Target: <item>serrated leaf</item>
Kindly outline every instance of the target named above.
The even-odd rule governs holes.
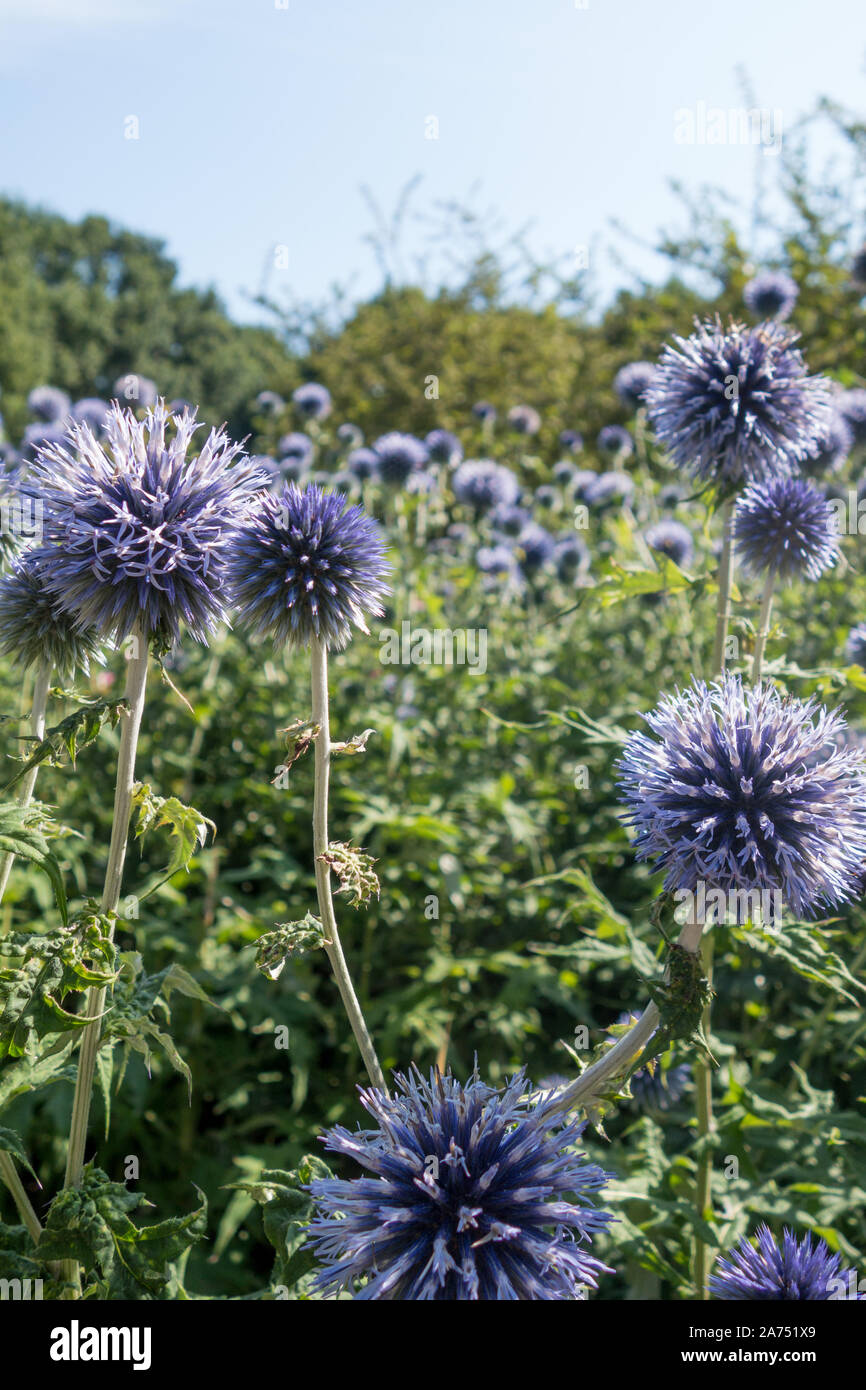
[[[111,939],[109,919],[97,913],[89,914],[49,933],[17,932],[0,938],[0,960],[13,961],[11,966],[0,969],[0,1057],[33,1054],[37,1041],[70,1030],[79,1030],[87,1025],[89,1017],[71,1012],[60,1003],[68,994],[85,993],[90,987],[105,988],[113,983],[115,976],[115,948]]]
[[[18,802],[0,802],[0,853],[8,853],[28,860],[49,877],[64,927],[68,921],[67,901],[63,879],[60,867],[50,847],[47,836],[54,827],[44,807],[39,802],[32,802],[26,807],[19,806]]]
[[[315,1203],[310,1193],[304,1190],[313,1179],[326,1179],[334,1176],[327,1164],[317,1155],[305,1155],[295,1170],[263,1170],[257,1179],[230,1184],[230,1190],[247,1192],[261,1206],[265,1234],[276,1253],[272,1282],[287,1289],[290,1296],[299,1292],[300,1281],[315,1267],[315,1258],[307,1242],[307,1230],[315,1209]]]
[[[47,761],[54,765],[60,763],[65,753],[74,766],[78,751],[94,740],[107,720],[113,728],[117,723],[122,711],[129,707],[123,697],[84,704],[54,727],[48,729],[16,773],[5,785],[3,791],[10,791],[32,770]]]
[[[140,839],[152,829],[166,827],[170,830],[171,858],[165,870],[138,896],[140,900],[148,896],[180,870],[187,870],[196,851],[206,843],[208,832],[216,834],[216,824],[195,808],[182,803],[176,796],[165,798],[153,792],[149,784],[135,784],[133,792],[133,807],[138,809],[135,838]]]

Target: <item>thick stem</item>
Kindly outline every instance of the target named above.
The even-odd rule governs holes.
[[[331,751],[329,717],[327,647],[314,636],[311,651],[312,685],[312,722],[319,728],[315,740],[315,780],[313,825],[316,884],[320,917],[324,931],[326,951],[348,1019],[372,1084],[387,1094],[384,1076],[349,974],[338,931],[330,885],[330,868],[321,857],[328,851],[328,804]]]
[[[125,696],[129,709],[123,718],[118,764],[111,839],[101,906],[102,914],[115,913],[119,902],[132,802],[136,753],[145,700],[148,658],[148,648],[142,633],[133,633],[135,655],[129,658]],[[67,1156],[65,1187],[77,1187],[81,1182],[91,1099],[105,995],[104,989],[90,989],[87,999],[87,1014],[93,1021],[85,1027],[81,1044]]]
[[[34,1244],[38,1243],[42,1228],[40,1222],[25,1190],[11,1155],[5,1151],[0,1151],[0,1177],[9,1190],[22,1222],[32,1237]]]
[[[50,685],[52,669],[50,662],[44,662],[39,668],[36,675],[32,700],[30,725],[32,736],[39,741],[44,737],[47,700]],[[28,806],[32,798],[38,772],[38,765],[30,770],[20,784],[18,795],[18,803],[22,808]],[[6,852],[0,861],[0,903],[5,893],[15,856],[10,852]]]
[[[731,611],[731,590],[733,578],[734,559],[733,552],[733,520],[734,502],[732,498],[724,504],[722,511],[723,541],[719,572],[719,589],[713,659],[713,675],[718,676],[724,671],[726,656],[726,644]]]
[[[767,574],[763,590],[758,627],[753,655],[752,676],[752,682],[755,686],[761,681],[762,675],[763,657],[770,628],[772,604],[775,578],[775,568],[771,568]]]

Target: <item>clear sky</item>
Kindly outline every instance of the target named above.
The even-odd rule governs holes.
[[[745,65],[759,105],[769,113],[763,142],[769,147],[821,93],[865,112],[866,11],[858,0],[583,0],[63,0],[0,0],[0,190],[74,217],[97,211],[138,230],[164,237],[186,283],[216,286],[236,316],[257,317],[244,298],[263,284],[315,301],[354,273],[359,294],[377,282],[363,238],[372,222],[359,188],[365,183],[387,211],[412,176],[423,176],[418,209],[438,198],[465,199],[475,183],[512,229],[532,221],[535,250],[558,253],[606,241],[611,217],[648,239],[679,215],[668,181],[711,182],[748,201],[758,161],[775,159],[750,143],[698,143],[684,143],[682,114],[743,106],[736,66]],[[620,273],[594,248],[602,286],[614,289]],[[631,257],[648,274],[661,267],[636,253]],[[410,245],[427,234],[411,223]]]

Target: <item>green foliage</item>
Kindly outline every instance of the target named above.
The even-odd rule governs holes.
[[[49,878],[64,927],[68,922],[67,900],[61,868],[50,847],[48,837],[55,829],[44,807],[36,802],[23,807],[14,802],[0,803],[0,854],[17,856],[34,865]]]
[[[65,752],[74,767],[77,753],[80,749],[95,740],[104,724],[115,727],[122,711],[128,708],[124,699],[81,701],[80,707],[64,719],[55,727],[47,730],[43,739],[38,742],[16,773],[6,784],[3,790],[8,792],[24,779],[28,773],[46,761],[58,766]]]
[[[268,978],[274,980],[278,979],[288,959],[308,951],[322,948],[325,943],[324,930],[319,919],[309,912],[301,921],[278,924],[273,931],[262,934],[256,941],[256,967]]]
[[[34,1055],[38,1042],[68,1030],[84,1028],[90,1019],[63,1007],[62,1001],[71,995],[84,993],[92,987],[105,988],[115,979],[115,950],[110,936],[108,919],[95,912],[89,912],[66,927],[46,932],[15,932],[0,938],[0,957],[13,963],[0,969],[0,1057]]]
[[[306,1244],[307,1230],[315,1209],[313,1199],[306,1189],[311,1181],[333,1177],[326,1163],[316,1155],[305,1155],[292,1172],[264,1169],[254,1181],[242,1181],[231,1185],[233,1190],[246,1194],[262,1208],[262,1218],[265,1235],[275,1252],[274,1265],[271,1277],[271,1287],[275,1297],[286,1299],[302,1299],[309,1290],[309,1275],[315,1266],[315,1260]]]

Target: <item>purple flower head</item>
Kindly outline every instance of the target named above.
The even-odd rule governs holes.
[[[71,409],[71,415],[74,421],[88,425],[93,433],[98,433],[104,429],[110,407],[107,402],[99,398],[84,398],[74,403]]]
[[[66,392],[58,388],[46,385],[37,387],[31,390],[27,399],[28,408],[32,416],[41,421],[48,424],[58,424],[65,420],[69,413],[70,407],[70,399]]]
[[[846,641],[845,651],[846,659],[852,664],[857,664],[866,669],[866,623],[861,623],[851,628]]]
[[[813,478],[821,479],[837,472],[842,468],[854,446],[854,435],[849,423],[841,413],[833,412],[829,418],[827,424],[809,457],[802,460],[801,466],[803,471]]]
[[[371,448],[361,447],[353,450],[347,457],[346,464],[349,471],[362,481],[376,476],[379,468],[379,457]]]
[[[561,432],[559,436],[559,442],[562,447],[569,450],[573,453],[578,453],[582,451],[583,447],[583,437],[580,432],[572,429],[566,429]]]
[[[388,592],[384,535],[377,523],[358,506],[347,504],[344,497],[310,484],[304,491],[289,483],[280,495],[263,494],[251,505],[233,540],[228,578],[239,621],[258,636],[272,640],[276,647],[309,645],[315,636],[331,649],[345,648],[355,628],[367,633],[366,616],[383,614],[382,599]]]
[[[489,402],[482,401],[477,403],[472,407],[472,411],[476,418],[484,422],[494,422],[497,416],[496,408]]]
[[[431,461],[452,466],[457,464],[463,459],[463,448],[458,438],[450,431],[443,429],[434,429],[427,434],[424,442]]]
[[[556,541],[553,558],[558,577],[564,582],[572,582],[589,567],[590,559],[589,551],[583,540],[576,534],[570,534]]]
[[[411,474],[407,480],[406,491],[408,495],[427,496],[436,491],[439,485],[439,481],[436,474],[428,469],[423,469]]]
[[[579,470],[568,460],[560,460],[554,465],[553,472],[553,478],[555,482],[561,486],[569,487]]]
[[[282,397],[274,391],[264,390],[255,397],[255,405],[262,414],[272,417],[280,414],[285,407],[285,403]]]
[[[313,382],[301,384],[292,394],[292,400],[299,411],[305,418],[313,420],[325,420],[332,411],[332,402],[330,393],[323,385]]]
[[[511,429],[517,433],[527,436],[532,436],[538,433],[541,427],[541,418],[537,410],[530,406],[524,405],[516,405],[508,411],[507,420]]]
[[[660,488],[658,496],[658,504],[660,509],[666,511],[672,511],[676,509],[683,500],[684,496],[683,490],[675,484],[666,484]]]
[[[839,538],[834,510],[821,492],[805,479],[782,476],[749,485],[738,497],[734,517],[734,535],[738,554],[747,570],[753,574],[764,574],[772,569],[784,583],[807,577],[814,580],[837,563],[840,555]]]
[[[602,475],[592,469],[575,469],[569,484],[569,490],[572,496],[582,501],[588,501],[588,493],[590,494]]]
[[[384,483],[397,487],[404,485],[412,472],[424,467],[428,460],[427,450],[422,442],[413,435],[392,431],[378,438],[373,446],[379,461],[379,474]]]
[[[302,470],[308,468],[314,457],[314,445],[310,437],[305,433],[293,431],[282,436],[278,441],[277,450],[281,463],[285,461],[291,461],[297,463]]]
[[[115,381],[112,394],[112,399],[133,410],[139,409],[150,410],[157,406],[158,398],[158,391],[154,382],[147,378],[134,373],[130,373],[120,377]]]
[[[866,389],[860,388],[853,388],[839,394],[836,400],[839,410],[848,424],[853,434],[855,443],[859,445],[866,443]]]
[[[694,544],[692,534],[686,526],[674,520],[666,519],[648,528],[645,537],[647,545],[652,549],[667,556],[680,568],[688,568],[694,556]]]
[[[798,285],[786,272],[768,270],[760,272],[745,285],[743,292],[744,303],[750,312],[761,319],[774,319],[780,322],[788,319],[796,304],[799,293]]]
[[[657,1065],[652,1073],[649,1067],[641,1068],[632,1075],[629,1082],[633,1099],[639,1108],[650,1115],[666,1112],[683,1098],[691,1080],[692,1070],[690,1064],[680,1064],[664,1071]]]
[[[718,320],[699,324],[689,339],[678,338],[664,349],[653,383],[645,395],[649,416],[658,437],[674,464],[702,483],[741,484],[792,471],[811,454],[827,425],[830,399],[829,385],[824,378],[807,376],[802,355],[794,346],[798,336],[773,321],[750,328],[735,323],[724,329]]]
[[[489,520],[496,530],[508,536],[515,537],[531,519],[529,511],[515,503],[503,503],[496,506],[489,512]]]
[[[361,428],[350,422],[344,422],[336,429],[336,437],[338,441],[344,448],[351,449],[356,449],[362,446],[364,437]]]
[[[552,561],[556,546],[555,538],[542,526],[534,522],[529,522],[521,531],[517,538],[517,552],[522,570],[527,574],[533,574],[542,569]]]
[[[266,474],[237,459],[242,450],[221,431],[212,430],[196,457],[187,457],[197,425],[193,414],[171,418],[161,402],[139,423],[132,411],[112,406],[103,439],[98,441],[86,425],[72,424],[65,443],[49,445],[38,454],[26,486],[44,505],[43,541],[32,553],[46,588],[78,622],[120,642],[141,623],[146,638],[163,651],[179,642],[183,626],[201,643],[224,616],[226,559],[231,530],[248,498],[268,481]]]
[[[79,626],[72,614],[63,609],[44,584],[33,558],[32,551],[15,563],[11,571],[0,578],[0,651],[24,667],[46,663],[64,677],[72,676],[77,669],[88,673],[91,657],[101,658],[98,638],[94,630]]]
[[[656,370],[654,363],[639,361],[628,364],[619,370],[614,379],[614,389],[621,402],[634,412],[643,404],[644,394],[651,384]]]
[[[557,490],[552,484],[541,484],[534,489],[534,500],[538,507],[545,508],[554,507],[559,499]]]
[[[493,546],[480,547],[476,553],[475,560],[478,569],[484,574],[497,574],[510,573],[515,569],[516,563],[514,553],[507,545],[500,543]]]
[[[602,507],[618,502],[624,503],[630,499],[634,491],[634,482],[628,474],[615,470],[596,475],[582,487],[579,494],[589,506]]]
[[[463,461],[457,468],[452,477],[452,488],[458,501],[480,513],[499,507],[514,506],[520,495],[520,485],[514,473],[504,465],[488,459]]]
[[[416,1070],[396,1077],[396,1093],[390,1098],[375,1090],[360,1091],[361,1101],[375,1121],[375,1129],[351,1133],[339,1125],[323,1136],[327,1148],[354,1160],[370,1175],[351,1180],[323,1179],[309,1184],[320,1213],[311,1224],[308,1238],[322,1265],[315,1284],[326,1294],[349,1288],[358,1299],[384,1301],[574,1301],[581,1287],[595,1288],[604,1266],[584,1248],[612,1217],[594,1207],[593,1198],[610,1177],[573,1150],[585,1125],[560,1121],[554,1098],[530,1094],[522,1071],[500,1090],[491,1089],[474,1073],[465,1086],[433,1070],[428,1081]]]
[[[633,438],[626,428],[617,424],[610,424],[603,427],[599,433],[597,439],[598,449],[603,453],[624,457],[632,453],[634,449]]]
[[[700,885],[732,895],[730,908],[746,921],[753,905],[743,903],[742,891],[778,893],[798,917],[812,916],[823,904],[832,908],[858,894],[866,853],[866,772],[861,754],[840,747],[844,720],[839,712],[830,713],[813,700],[799,701],[768,686],[744,688],[739,677],[728,676],[711,687],[696,681],[686,690],[664,698],[645,718],[652,734],[632,733],[617,766],[629,823],[636,828],[636,855],[665,871],[667,890],[693,892]]]
[[[32,461],[40,450],[52,444],[62,444],[66,438],[66,426],[59,424],[49,424],[37,422],[26,425],[20,444],[21,457],[25,461]]]
[[[728,1255],[719,1259],[709,1282],[710,1293],[716,1298],[729,1301],[761,1301],[828,1300],[846,1297],[846,1290],[851,1285],[850,1271],[841,1268],[841,1255],[831,1253],[823,1238],[813,1243],[813,1236],[807,1233],[799,1243],[791,1229],[784,1228],[781,1246],[765,1223],[758,1228],[754,1247],[745,1236]]]

